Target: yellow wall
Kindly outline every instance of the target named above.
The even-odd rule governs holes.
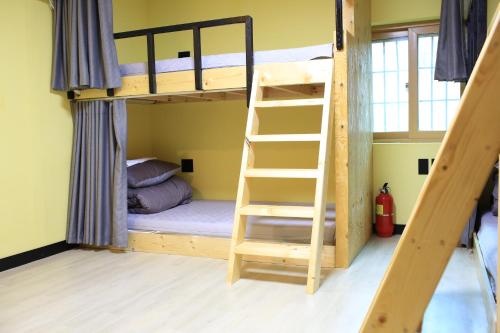
[[[412,22],[439,19],[440,11],[441,1],[437,0],[372,0],[372,25],[380,25]]]
[[[153,157],[153,151],[152,114],[149,105],[127,103],[128,123],[128,141],[127,154],[129,159],[133,159],[143,157]]]
[[[488,14],[487,19],[489,24],[488,25],[488,29],[491,25],[491,22],[495,13],[496,10],[500,3],[500,0],[489,0],[487,1],[488,5]]]
[[[133,30],[147,28],[151,27],[148,18],[148,1],[132,0],[113,0],[113,19],[114,31],[117,32]],[[116,41],[117,52],[120,64],[146,61],[147,57],[146,44],[146,39],[142,37],[138,38],[134,38],[120,39]]]
[[[0,157],[0,258],[61,241],[65,239],[72,132],[72,120],[64,94],[51,94],[50,87],[52,31],[52,17],[50,9],[46,1],[21,0],[13,1],[1,0],[2,9],[0,13],[0,44],[4,46],[0,55]]]
[[[149,18],[152,25],[157,26],[244,15],[252,15],[254,22],[254,45],[256,50],[263,50],[306,46],[331,42],[333,38],[334,20],[334,1],[328,0],[316,0],[313,5],[307,1],[274,0],[270,1],[225,0],[207,1],[192,0],[176,1],[149,0]],[[203,54],[244,51],[244,35],[243,24],[230,27],[202,29],[202,38]],[[157,49],[160,56],[177,57],[177,51],[192,50],[191,32],[174,34],[170,37],[158,38]]]

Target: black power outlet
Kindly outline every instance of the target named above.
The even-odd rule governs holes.
[[[179,51],[178,54],[178,58],[185,58],[190,57],[190,51]]]
[[[429,159],[418,159],[418,174],[421,175],[428,175],[429,173]]]
[[[182,159],[181,162],[181,171],[183,172],[190,173],[194,172],[194,170],[193,159]]]

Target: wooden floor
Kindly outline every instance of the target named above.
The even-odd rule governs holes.
[[[225,283],[227,262],[222,260],[143,253],[112,253],[105,251],[73,250],[21,267],[0,273],[0,332],[328,332],[357,332],[387,265],[398,238],[394,237],[388,240],[373,238],[348,270],[332,270],[316,294],[307,296],[304,289],[306,269],[297,269],[283,282],[275,282],[282,271],[271,266],[247,266],[244,278],[230,288]],[[429,306],[424,323],[424,332],[454,333],[487,332],[486,317],[472,255],[468,249],[457,249]],[[263,272],[273,272],[265,282]]]

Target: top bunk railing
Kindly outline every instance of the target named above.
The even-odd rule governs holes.
[[[122,39],[138,37],[146,37],[147,41],[147,53],[149,94],[157,94],[156,69],[155,40],[155,35],[176,32],[192,30],[193,36],[194,64],[195,84],[195,89],[199,91],[203,90],[202,77],[201,33],[201,29],[206,28],[237,24],[245,24],[245,43],[246,65],[246,83],[247,105],[249,102],[254,66],[253,31],[253,20],[251,16],[240,16],[227,18],[196,22],[166,26],[144,29],[115,33],[114,39]],[[114,97],[114,89],[107,89],[107,97]],[[70,91],[67,96],[71,99],[74,99],[74,91]]]
[[[234,17],[196,22],[137,30],[117,33],[113,34],[115,39],[119,39],[146,36],[147,40],[148,76],[149,84],[149,91],[152,95],[157,93],[156,84],[156,74],[155,35],[160,34],[192,30],[193,34],[194,65],[195,81],[195,90],[202,90],[202,66],[201,43],[201,29],[205,28],[229,25],[238,24],[245,24],[245,42],[246,64],[246,83],[247,105],[249,102],[252,82],[254,61],[253,40],[253,20],[251,16]]]

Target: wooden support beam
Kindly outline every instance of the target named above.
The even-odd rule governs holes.
[[[360,332],[415,332],[445,268],[454,250],[465,225],[500,152],[500,109],[498,99],[500,88],[500,17],[498,10],[490,32],[462,97],[457,115],[445,137],[435,162],[419,196],[412,214],[387,271],[363,324]]]
[[[372,235],[372,168],[372,150],[373,132],[371,106],[371,92],[372,88],[371,71],[371,0],[353,0],[349,2],[343,0],[344,46],[342,51],[335,50],[334,59],[334,87],[333,91],[335,120],[334,141],[335,171],[336,229],[336,266],[344,268],[348,267]]]

